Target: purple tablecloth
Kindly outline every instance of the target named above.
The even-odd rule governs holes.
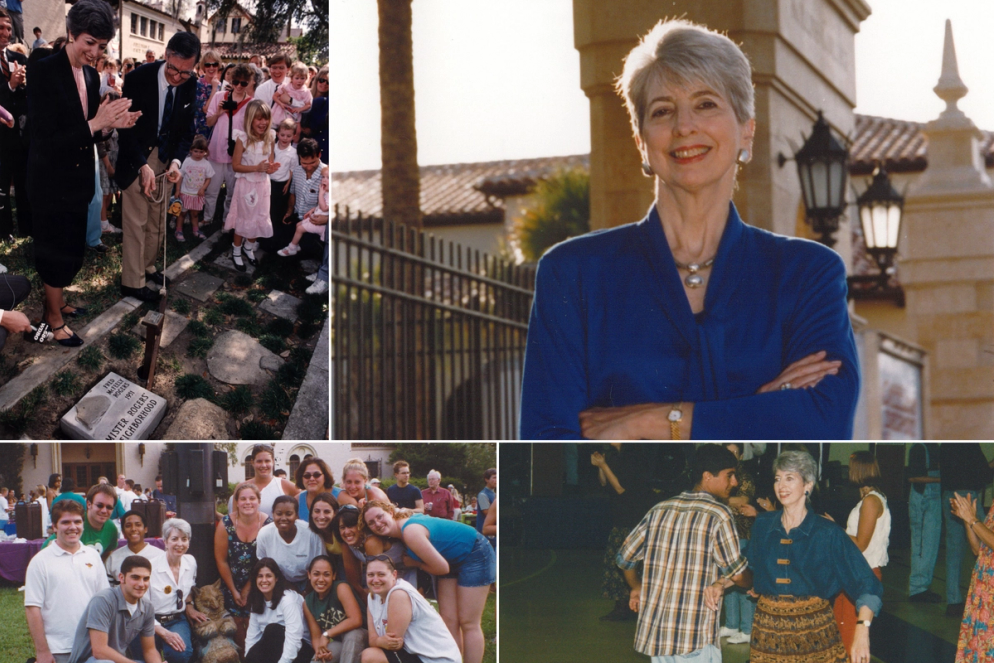
[[[0,577],[11,582],[24,584],[27,567],[32,557],[40,551],[45,539],[37,539],[21,543],[9,542],[0,542]],[[147,538],[145,542],[164,550],[164,541],[160,538]],[[117,542],[119,548],[128,544],[125,539],[121,539]]]

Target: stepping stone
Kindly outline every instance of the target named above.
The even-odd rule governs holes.
[[[294,323],[297,319],[297,308],[300,304],[302,300],[286,293],[274,289],[266,298],[260,302],[259,308],[274,315],[288,320]]]
[[[218,278],[205,272],[196,272],[174,287],[176,291],[205,303],[213,293],[224,283],[223,279]]]
[[[147,440],[165,416],[168,405],[165,399],[129,381],[112,371],[71,408],[62,418],[60,424],[62,431],[72,439],[91,440]]]
[[[319,262],[311,259],[305,259],[300,262],[300,266],[303,271],[308,274],[316,272],[320,269],[321,265]]]
[[[228,413],[218,406],[202,398],[184,402],[177,415],[166,431],[163,440],[225,440],[232,439],[228,431],[227,423],[229,419]]]
[[[160,348],[168,347],[183,331],[190,321],[186,317],[171,310],[167,310],[163,327],[163,331],[160,340]],[[144,341],[147,327],[139,321],[131,331]]]
[[[223,253],[214,260],[214,264],[229,270],[250,275],[254,273],[256,267],[244,260],[246,268],[246,272],[239,272],[236,268],[232,259],[230,250]],[[257,260],[261,258],[262,251],[256,251],[256,256]]]
[[[207,358],[208,370],[214,378],[227,384],[240,385],[257,385],[268,381],[272,375],[265,368],[281,365],[284,361],[250,336],[240,331],[232,330],[219,336],[210,350]]]

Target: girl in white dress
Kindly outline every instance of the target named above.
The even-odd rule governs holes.
[[[271,110],[262,100],[252,100],[246,108],[245,121],[245,131],[234,130],[235,148],[232,158],[232,168],[235,173],[236,181],[229,210],[224,227],[225,231],[234,230],[233,247],[233,261],[238,271],[247,271],[242,256],[254,265],[256,261],[254,252],[258,245],[256,241],[259,237],[271,237],[273,232],[270,217],[270,186],[269,175],[276,172],[280,166],[272,160],[275,133],[271,127]]]

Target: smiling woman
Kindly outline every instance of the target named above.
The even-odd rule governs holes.
[[[818,243],[780,236],[745,225],[731,201],[739,168],[750,160],[755,127],[751,68],[743,52],[726,37],[684,20],[658,23],[629,54],[617,86],[627,105],[644,174],[655,180],[655,203],[641,222],[570,239],[549,251],[539,263],[525,359],[520,426],[521,439],[797,439],[850,438],[860,378],[846,300],[845,266],[839,256]]]

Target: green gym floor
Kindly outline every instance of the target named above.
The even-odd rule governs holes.
[[[601,597],[602,550],[531,550],[519,548],[502,548],[500,554],[499,616],[500,660],[520,663],[646,663],[649,659],[633,650],[635,622],[604,622],[597,619],[613,608],[613,602]],[[908,549],[890,549],[890,563],[882,570],[885,590],[883,612],[875,621],[871,634],[871,650],[874,663],[950,663],[954,660],[960,619],[945,616],[946,604],[912,604],[906,599],[910,570]],[[734,645],[723,644],[723,663],[744,663],[749,657],[748,644]],[[931,590],[945,596],[945,570],[944,549],[940,549]],[[973,558],[968,555],[963,560],[961,579],[965,597],[973,567]]]

